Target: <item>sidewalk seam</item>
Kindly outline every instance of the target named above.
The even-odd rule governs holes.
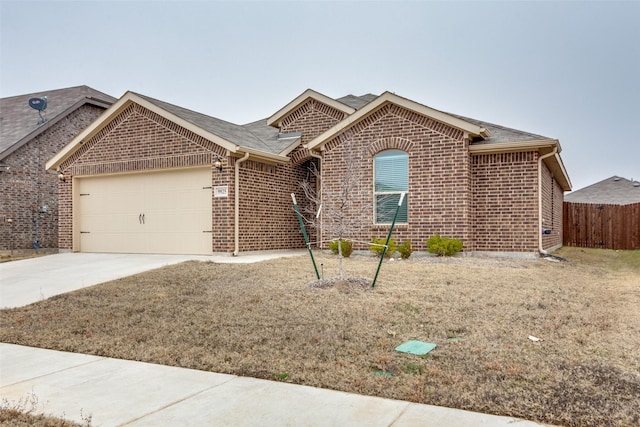
[[[199,395],[213,389],[226,384],[239,378],[239,377],[234,375],[226,381],[205,388],[197,392],[191,394],[167,404],[156,409],[150,412],[144,414],[138,417],[128,420],[123,423],[119,424],[118,427],[122,427],[143,419],[146,417],[159,412],[183,402]],[[202,371],[205,372],[210,372],[208,371]]]

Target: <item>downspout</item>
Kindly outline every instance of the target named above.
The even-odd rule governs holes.
[[[237,256],[239,252],[239,172],[240,164],[245,161],[250,157],[248,152],[240,159],[236,160],[235,165],[235,177],[234,212],[234,249],[233,256]]]
[[[546,158],[556,155],[558,152],[557,144],[551,152],[539,157],[538,162],[538,247],[539,253],[544,255],[548,255],[548,252],[543,249],[542,244],[542,216],[543,212],[542,205],[542,161]]]
[[[319,178],[318,191],[320,198],[320,206],[322,206],[322,156],[316,153],[312,150],[309,150],[310,156],[318,159]],[[322,226],[320,225],[317,229],[318,234],[317,239],[318,243],[318,247],[321,248],[322,246]],[[322,222],[319,223],[322,224]]]

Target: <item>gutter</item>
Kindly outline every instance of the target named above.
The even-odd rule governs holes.
[[[238,256],[239,250],[239,174],[240,164],[248,159],[250,154],[247,151],[244,156],[240,159],[236,160],[235,167],[235,180],[234,184],[235,188],[234,201],[234,249],[233,256]]]
[[[540,156],[538,160],[538,249],[539,253],[544,255],[548,255],[549,253],[543,249],[542,244],[542,161],[546,158],[557,155],[558,151],[558,147],[555,145],[553,151],[544,155]]]

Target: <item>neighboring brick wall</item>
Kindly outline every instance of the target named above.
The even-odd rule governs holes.
[[[104,111],[104,108],[88,105],[84,105],[54,124],[32,140],[1,161],[10,167],[9,171],[0,173],[0,250],[31,249],[34,240],[38,240],[42,248],[58,248],[58,184],[57,173],[45,170],[45,163]],[[41,206],[47,206],[47,212],[39,212]],[[37,218],[38,231],[35,235],[35,222]],[[37,122],[37,114],[32,119]],[[46,123],[41,126],[50,126]],[[13,220],[9,224],[8,219]]]
[[[538,152],[520,152],[514,153],[471,155],[472,213],[474,234],[472,250],[477,251],[506,252],[537,252],[538,230],[537,164]]]
[[[386,149],[399,149],[407,152],[409,156],[409,169],[408,224],[397,224],[393,236],[398,243],[410,238],[415,250],[425,250],[425,242],[432,235],[439,234],[462,239],[465,243],[470,237],[469,220],[469,164],[468,147],[461,131],[394,105],[387,105],[326,144],[322,166],[322,181],[323,201],[327,207],[340,191],[348,168],[343,160],[351,155],[355,163],[359,186],[353,193],[352,204],[347,214],[352,217],[359,215],[365,226],[350,237],[355,241],[369,242],[372,237],[386,237],[390,226],[373,224],[373,156]],[[359,250],[368,249],[368,245],[359,242],[354,247]],[[334,237],[325,232],[324,240]],[[326,211],[323,207],[323,221],[326,221]]]

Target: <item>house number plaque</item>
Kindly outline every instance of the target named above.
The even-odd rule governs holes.
[[[228,197],[228,186],[215,186],[214,189],[214,197]]]

